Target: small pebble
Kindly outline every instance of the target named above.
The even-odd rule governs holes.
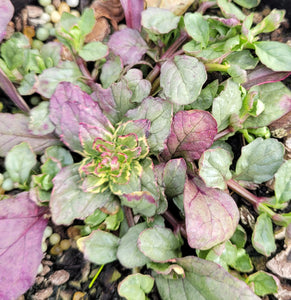
[[[39,27],[36,31],[36,38],[41,41],[46,41],[49,37],[49,30],[47,28],[43,27]]]
[[[50,275],[49,280],[54,285],[58,286],[63,284],[69,280],[70,276],[69,272],[68,272],[64,270],[59,270]]]
[[[71,10],[71,12],[70,13],[76,17],[78,17],[79,19],[80,15],[80,12],[77,10]]]
[[[57,11],[53,11],[51,14],[51,21],[54,23],[58,23],[60,21],[61,17],[60,13]]]
[[[59,243],[61,239],[60,235],[57,233],[53,233],[49,238],[50,243],[51,245],[55,245]]]
[[[66,2],[69,6],[74,8],[78,6],[79,4],[79,0],[66,0]]]
[[[43,265],[43,269],[39,274],[40,276],[44,276],[50,272],[50,267],[47,265]]]
[[[53,289],[52,287],[48,287],[48,288],[38,291],[32,298],[34,300],[45,300],[50,297],[53,293]]]
[[[65,2],[61,2],[60,6],[58,7],[58,11],[60,14],[60,15],[65,12],[69,13],[70,12],[70,8],[68,4]]]
[[[40,19],[45,21],[46,23],[50,22],[51,18],[49,14],[45,12],[45,13],[42,14],[40,18]]]
[[[29,5],[27,6],[26,6],[28,18],[36,18],[40,17],[43,13],[43,8],[39,7],[40,6]]]
[[[45,7],[46,6],[51,4],[52,3],[51,0],[38,0],[38,1],[40,5]]]
[[[52,12],[56,11],[56,10],[55,6],[51,4],[51,5],[46,6],[45,8],[45,12],[50,15],[52,14]]]
[[[63,250],[68,250],[71,246],[71,241],[69,239],[65,239],[60,242],[60,246],[62,249]]]
[[[86,293],[78,291],[76,292],[75,292],[73,296],[73,300],[83,300],[86,295]]]
[[[53,246],[50,251],[50,254],[54,255],[58,255],[62,253],[63,251],[59,244],[57,244]]]
[[[72,226],[67,229],[67,234],[69,238],[74,239],[75,237],[80,235],[80,229],[79,229],[76,227]]]
[[[37,276],[35,280],[35,282],[38,286],[39,285],[44,281],[44,277],[42,276]]]
[[[43,42],[37,39],[33,39],[32,44],[33,45],[31,45],[33,49],[37,49],[40,50],[42,48],[43,44]],[[36,97],[39,99],[38,102],[35,102],[36,98],[31,98],[30,100],[32,105],[37,105],[40,101],[39,97]]]

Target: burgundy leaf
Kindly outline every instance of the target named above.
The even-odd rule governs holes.
[[[1,17],[0,20],[0,42],[2,41],[6,34],[6,29],[9,22],[12,18],[14,13],[14,8],[10,0],[1,0],[0,7],[0,13]]]
[[[130,64],[134,64],[141,60],[142,56],[147,52],[148,48],[147,44],[143,39],[138,31],[134,29],[128,28],[115,32],[110,38],[108,44],[109,48],[113,51],[115,55],[119,55],[125,65]]]
[[[120,0],[121,3],[124,11],[126,21],[126,25],[130,28],[136,29],[140,31],[141,27],[141,12],[143,11],[144,7],[144,1],[142,0]]]
[[[192,179],[188,178],[186,181],[184,193],[184,200],[185,220],[188,243],[189,243],[190,247],[204,250],[212,248],[212,247],[229,239],[233,235],[239,220],[239,212],[235,202],[230,195],[220,190],[206,187],[202,180],[197,177]]]
[[[0,253],[0,299],[5,300],[15,299],[22,295],[34,283],[38,268],[41,262],[43,255],[41,248],[43,233],[48,221],[44,218],[44,214],[47,212],[47,208],[38,206],[30,200],[28,192],[23,192],[14,197],[0,201],[0,238],[1,242]]]
[[[171,132],[169,136],[164,150],[161,156],[166,160],[176,157],[184,157],[188,161],[192,161],[196,159],[199,159],[203,152],[211,146],[214,140],[214,138],[217,132],[217,124],[215,120],[210,113],[205,111],[199,110],[192,110],[190,111],[180,111],[174,116],[171,128]]]
[[[40,136],[32,134],[29,128],[29,117],[22,114],[18,114],[0,113],[0,156],[5,156],[12,147],[20,143],[25,141],[29,143],[35,153],[41,153],[45,149],[50,146],[55,145],[60,143],[58,138],[53,135]]]
[[[260,65],[250,72],[247,76],[247,81],[243,84],[242,84],[244,88],[249,89],[253,86],[268,83],[274,82],[281,81],[285,79],[289,76],[290,76],[291,72],[277,72],[272,70],[268,68],[263,65]]]

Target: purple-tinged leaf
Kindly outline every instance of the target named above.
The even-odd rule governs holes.
[[[239,25],[240,25],[240,21],[236,18],[223,18],[215,16],[211,16],[210,19],[218,21],[229,27],[235,27]]]
[[[113,126],[102,112],[98,104],[86,93],[82,91],[80,87],[74,85],[68,82],[64,82],[59,84],[50,101],[50,118],[53,123],[55,123],[57,129],[57,133],[60,135],[61,139],[68,147],[74,151],[82,151],[82,146],[79,137],[79,123],[85,123],[92,126],[98,127],[104,131],[102,132],[109,132],[113,130]]]
[[[270,69],[263,65],[260,65],[255,69],[250,72],[247,76],[247,82],[246,82],[242,84],[244,88],[249,89],[254,86],[263,84],[268,83],[270,83],[284,80],[285,79],[291,75],[291,72],[277,72]]]
[[[155,280],[159,292],[163,300],[173,300],[177,299],[181,300],[196,299],[202,300],[207,299],[215,299],[232,300],[236,299],[251,300],[259,300],[260,298],[253,293],[246,283],[233,276],[222,267],[213,262],[202,259],[192,256],[178,258],[175,260],[177,264],[183,268],[185,272],[184,278],[173,279],[169,279],[162,275],[155,276]]]
[[[165,160],[169,160],[172,157],[184,157],[188,161],[192,161],[200,158],[201,154],[212,145],[215,136],[217,132],[217,124],[215,120],[210,113],[205,111],[199,110],[192,110],[188,111],[180,111],[174,116],[171,128],[171,132],[169,136],[164,150],[162,156]]]
[[[37,206],[34,202],[31,201],[27,192],[23,192],[14,197],[0,201],[0,237],[1,241],[0,256],[0,298],[3,300],[9,300],[17,298],[33,285],[43,254],[41,247],[43,232],[48,222],[44,218],[44,214],[48,211],[47,208]]]
[[[0,42],[2,41],[6,34],[6,29],[9,22],[12,18],[14,13],[14,8],[10,0],[1,0],[0,7],[0,16],[1,14],[0,23]]]
[[[29,108],[24,99],[21,97],[12,83],[8,78],[4,72],[3,72],[0,67],[0,87],[14,103],[15,105],[23,111],[25,112],[29,112],[30,109]],[[0,21],[1,23],[1,19],[0,17]]]
[[[110,121],[113,124],[117,123],[119,119],[118,114],[119,114],[118,110],[111,88],[104,89],[101,85],[96,83],[94,87],[94,93],[91,94],[91,96],[99,105],[103,112],[107,117]]]
[[[113,200],[113,196],[110,192],[97,194],[83,192],[79,186],[81,179],[78,171],[79,165],[74,165],[68,166],[62,169],[53,180],[54,186],[51,196],[50,207],[54,223],[68,225],[72,223],[74,219],[84,219],[91,214],[98,208]]]
[[[185,224],[186,224],[187,238],[190,247],[203,250],[209,249],[216,245],[229,239],[235,231],[239,220],[239,212],[235,202],[230,195],[220,190],[206,187],[204,183],[197,177],[192,179],[188,178],[185,185],[184,196]]]
[[[133,64],[139,62],[148,49],[148,47],[146,43],[143,39],[138,31],[134,29],[126,28],[116,32],[110,37],[108,44],[109,48],[113,51],[115,55],[119,55],[124,65]]]
[[[124,11],[126,22],[127,27],[134,29],[136,29],[140,31],[141,27],[141,14],[144,8],[144,1],[142,0],[120,0],[122,6]]]
[[[22,142],[28,142],[35,153],[40,153],[49,146],[56,145],[60,143],[59,139],[52,135],[43,135],[41,136],[32,134],[29,128],[29,117],[22,114],[18,114],[0,113],[0,156],[4,157],[13,146],[17,145]]]

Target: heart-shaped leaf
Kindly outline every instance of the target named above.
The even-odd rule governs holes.
[[[151,260],[142,254],[138,248],[137,245],[138,238],[140,233],[147,228],[147,227],[146,223],[141,223],[134,226],[129,228],[129,229],[124,236],[122,236],[117,252],[117,257],[121,264],[126,267],[128,268],[141,267],[143,266]]]
[[[205,250],[210,248],[229,239],[235,231],[239,220],[239,212],[235,202],[230,195],[220,190],[206,187],[204,183],[199,178],[196,177],[186,180],[184,195],[184,200],[185,220],[187,235],[187,239],[190,247]]]
[[[165,160],[169,160],[172,157],[184,157],[188,161],[192,161],[200,158],[201,154],[208,148],[212,145],[215,136],[217,132],[217,125],[215,120],[210,113],[205,111],[199,110],[192,110],[190,111],[180,111],[174,116],[171,127],[171,132],[169,136],[164,150],[162,156]]]
[[[156,226],[155,227],[147,229],[141,232],[138,239],[138,247],[141,252],[146,256],[152,260],[156,262],[165,262],[180,256],[180,249],[182,242],[180,238],[174,235],[174,233],[169,229]]]
[[[120,296],[124,297],[128,300],[140,300],[147,299],[145,295],[145,293],[149,293],[152,289],[154,284],[154,280],[151,276],[147,275],[139,274],[133,274],[128,276],[118,284],[118,292]]]
[[[78,239],[77,243],[79,250],[83,252],[86,259],[96,264],[102,265],[116,260],[116,254],[118,246],[120,239],[111,233],[99,230],[95,230],[88,236]]]
[[[198,97],[201,91],[202,87],[205,82],[207,78],[206,71],[203,63],[200,62],[194,57],[183,55],[182,56],[176,55],[173,60],[169,60],[164,63],[161,68],[160,85],[163,89],[163,91],[167,98],[172,102],[176,104],[183,105],[189,104],[195,101]]]
[[[200,158],[199,163],[199,174],[200,176],[208,187],[217,188],[222,189],[222,190],[226,189],[226,181],[230,179],[232,175],[229,168],[232,163],[232,157],[230,153],[226,150],[221,148],[216,148],[214,149],[209,149],[204,152]]]
[[[270,138],[265,140],[262,138],[258,138],[246,146],[242,147],[242,152],[240,157],[237,162],[234,177],[237,180],[251,181],[257,183],[261,183],[266,181],[272,178],[283,162],[284,150],[284,146],[278,140]]]
[[[41,248],[42,239],[44,230],[47,224],[47,219],[44,218],[44,214],[48,211],[47,208],[38,206],[32,201],[31,201],[27,192],[23,192],[14,197],[0,201],[0,237],[1,241],[0,258],[0,298],[4,300],[16,299],[24,293],[34,283],[38,268],[41,262],[43,255]]]

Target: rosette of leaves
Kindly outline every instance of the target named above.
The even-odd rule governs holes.
[[[118,212],[121,203],[132,208],[135,213],[139,213],[145,216],[153,216],[158,208],[159,190],[154,172],[152,160],[149,156],[149,146],[147,140],[150,128],[150,121],[146,119],[130,120],[118,123],[115,127],[103,113],[97,103],[77,86],[67,83],[60,83],[50,102],[50,118],[56,126],[56,130],[65,144],[73,151],[78,153],[83,157],[80,162],[63,168],[53,180],[54,188],[50,203],[53,221],[59,224],[69,224],[75,219],[85,219],[97,209],[106,207],[106,211],[113,215]]]

